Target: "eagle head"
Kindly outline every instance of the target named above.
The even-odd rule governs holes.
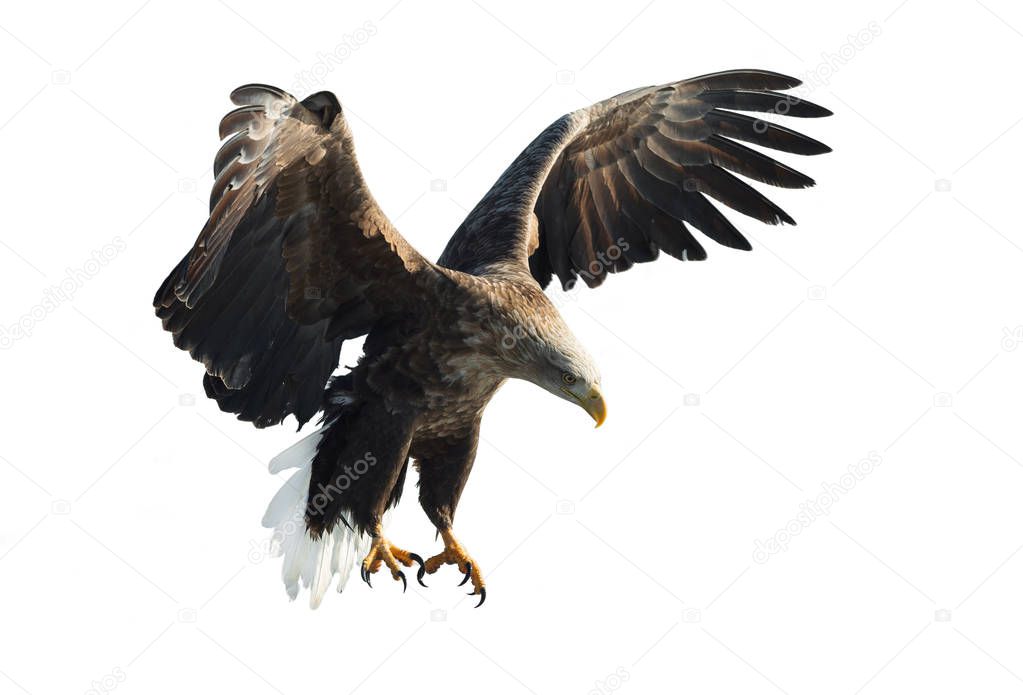
[[[607,412],[606,405],[600,389],[600,376],[591,358],[584,353],[580,355],[571,350],[559,350],[538,363],[534,383],[554,394],[582,408],[592,417],[598,427],[605,421]]]
[[[592,417],[598,427],[605,421],[607,409],[600,387],[600,374],[595,362],[572,333],[555,309],[549,312],[539,312],[543,319],[530,322],[529,328],[523,332],[520,323],[515,348],[514,369],[509,376],[526,380],[571,403],[580,407]]]

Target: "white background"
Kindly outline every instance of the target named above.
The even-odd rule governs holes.
[[[330,692],[567,693],[609,692],[786,693],[1020,692],[1023,687],[1023,532],[1022,329],[1018,154],[1023,140],[1018,68],[1023,52],[1023,8],[1018,3],[869,0],[853,3],[655,2],[385,3],[130,2],[17,4],[0,11],[0,59],[6,67],[0,119],[4,221],[0,247],[0,383],[0,578],[0,693]],[[619,91],[732,67],[761,67],[811,78],[805,96],[836,111],[830,119],[793,124],[836,150],[816,159],[780,155],[819,180],[816,189],[773,193],[800,226],[772,229],[732,215],[757,247],[748,255],[708,244],[709,262],[685,265],[666,259],[561,299],[566,318],[601,364],[611,417],[596,433],[583,413],[525,383],[506,386],[487,411],[479,456],[455,526],[487,575],[490,598],[475,611],[450,567],[405,595],[381,574],[373,591],[356,580],[314,612],[284,596],[277,562],[262,555],[261,511],[281,482],[266,474],[265,461],[297,438],[291,426],[260,432],[221,413],[201,395],[201,367],[175,348],[150,311],[152,293],[204,223],[217,126],[232,87],[255,80],[292,88],[306,70],[303,93],[330,88],[346,107],[369,184],[405,236],[431,257],[517,151],[558,115]],[[410,478],[388,535],[424,556],[439,550]],[[870,456],[873,471],[838,495],[829,514],[800,523],[801,506]],[[756,561],[753,550],[792,523],[786,550]],[[54,302],[52,293],[71,273],[75,292]]]

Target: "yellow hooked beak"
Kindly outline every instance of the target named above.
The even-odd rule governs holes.
[[[600,390],[596,387],[592,387],[585,396],[581,396],[566,388],[562,387],[562,391],[569,395],[580,404],[583,409],[595,420],[596,427],[600,427],[606,419],[607,413],[606,403]]]

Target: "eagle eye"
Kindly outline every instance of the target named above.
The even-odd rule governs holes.
[[[567,373],[563,373],[562,378],[565,383],[570,385],[575,383],[577,381],[577,377],[575,375],[565,372]]]

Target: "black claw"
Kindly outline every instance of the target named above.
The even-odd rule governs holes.
[[[367,568],[364,564],[361,569],[361,575],[364,582],[372,588],[371,579],[371,575]]]
[[[399,577],[402,582],[403,586],[403,593],[405,593],[407,589],[407,581],[405,576],[403,572],[399,570],[398,575],[398,579]]]
[[[466,566],[465,574],[462,581],[457,586],[461,586],[470,580],[472,567],[471,563],[467,563]]]
[[[423,581],[423,577],[425,576],[425,564],[422,558],[418,555],[414,553],[409,553],[410,558],[415,561],[419,564],[419,568],[417,574],[417,582],[425,588],[428,588]]]
[[[479,607],[483,604],[486,599],[486,588],[482,587],[479,591],[480,599],[478,603],[476,604],[475,608]],[[472,592],[474,593],[468,595],[472,595],[476,592]]]

